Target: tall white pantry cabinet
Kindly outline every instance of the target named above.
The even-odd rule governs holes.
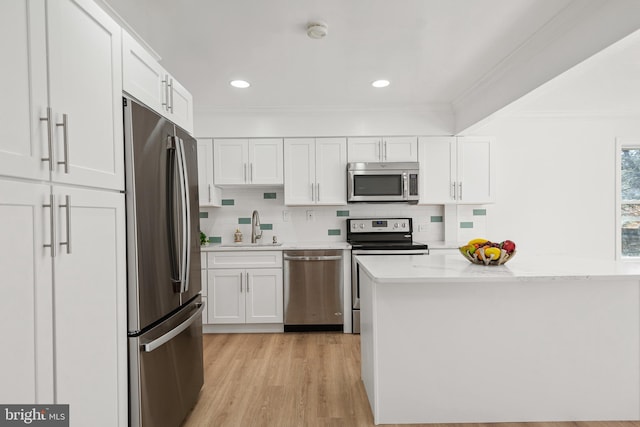
[[[6,60],[3,69],[3,102],[0,107],[0,124],[5,132],[0,141],[0,263],[0,335],[4,343],[0,356],[0,402],[4,404],[70,404],[70,425],[127,426],[126,278],[122,108],[121,28],[91,0],[11,0],[0,5],[0,23],[4,35],[0,38],[0,51]]]

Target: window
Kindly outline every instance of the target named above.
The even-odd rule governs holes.
[[[617,203],[617,214],[618,224],[617,228],[618,258],[640,257],[640,141],[619,140],[617,144],[617,172],[618,176]]]

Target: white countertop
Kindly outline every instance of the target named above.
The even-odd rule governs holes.
[[[502,281],[547,279],[558,280],[570,280],[578,278],[620,279],[633,277],[640,280],[640,262],[622,262],[593,259],[565,257],[530,257],[519,254],[502,266],[483,266],[473,264],[458,254],[441,255],[433,254],[424,256],[408,255],[384,256],[359,255],[355,258],[367,272],[379,283],[405,283],[428,282],[495,282]]]
[[[243,246],[243,243],[237,245],[231,244],[210,244],[207,246],[201,246],[201,252],[218,251],[253,251],[257,250],[261,251],[268,250],[295,250],[318,249],[328,249],[347,250],[352,248],[347,242],[285,242],[279,245],[265,244],[260,244],[252,246],[246,246],[246,241]]]

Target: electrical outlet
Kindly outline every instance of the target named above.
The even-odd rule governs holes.
[[[419,232],[423,232],[427,231],[427,225],[425,224],[419,224],[418,226],[418,230]]]
[[[283,210],[282,212],[282,216],[283,222],[289,222],[290,220],[290,211],[286,210]]]
[[[314,211],[312,210],[308,210],[307,209],[306,214],[307,221],[314,221],[315,217]]]

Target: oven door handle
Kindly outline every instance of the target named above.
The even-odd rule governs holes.
[[[352,250],[352,255],[429,255],[429,249],[419,250],[412,249],[408,250]]]

